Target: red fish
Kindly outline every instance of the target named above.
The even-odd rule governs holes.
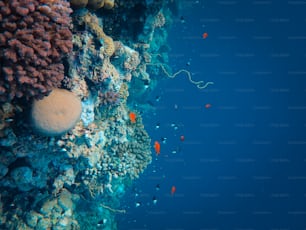
[[[155,152],[158,156],[160,153],[160,143],[157,141],[155,141],[154,146]]]
[[[208,33],[206,32],[205,31],[202,35],[202,38],[205,39],[208,37]]]
[[[181,134],[180,139],[182,142],[185,140],[185,136],[183,135],[182,136]]]
[[[131,123],[135,123],[136,121],[136,114],[132,112],[131,113],[130,111],[129,116]]]
[[[211,104],[207,103],[206,105],[205,103],[205,108],[208,109],[211,107]]]
[[[173,196],[174,195],[176,191],[176,187],[174,186],[172,186],[171,189],[171,195]]]

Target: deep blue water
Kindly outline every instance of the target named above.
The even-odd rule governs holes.
[[[173,70],[186,69],[192,73],[194,80],[212,81],[216,83],[201,91],[190,83],[184,74],[161,82],[151,97],[161,97],[160,102],[155,102],[156,112],[144,117],[145,125],[153,141],[166,137],[166,144],[162,144],[160,156],[154,157],[153,162],[137,182],[134,189],[140,195],[135,198],[135,192],[128,193],[124,205],[129,206],[128,214],[118,217],[120,229],[148,229],[152,230],[175,229],[221,229],[227,230],[236,229],[267,229],[271,230],[290,229],[295,230],[306,229],[306,1],[252,1],[248,0],[232,1],[190,1],[184,4],[185,9],[179,14],[185,18],[184,24],[177,18],[169,35],[170,55],[170,64]],[[171,197],[170,192],[172,185],[176,186],[176,193]],[[153,195],[158,199],[156,205],[151,204]],[[135,209],[134,202],[141,202],[141,206]],[[201,38],[204,32],[209,33],[206,39]],[[180,135],[185,135],[185,142],[180,141]],[[211,109],[204,108],[207,103],[211,104]],[[160,128],[156,130],[155,125],[160,123]],[[161,190],[155,190],[158,183]],[[177,131],[171,124],[178,126]]]

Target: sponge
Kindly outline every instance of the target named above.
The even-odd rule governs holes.
[[[80,118],[82,110],[81,100],[71,92],[67,90],[61,89],[53,89],[51,93],[47,96],[40,100],[34,100],[32,107],[31,113],[31,117],[34,128],[40,133],[47,136],[55,136],[60,135],[68,131],[74,127]]]

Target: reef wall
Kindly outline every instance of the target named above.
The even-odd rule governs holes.
[[[115,214],[125,214],[127,207],[120,206],[120,200],[134,180],[139,177],[151,162],[151,140],[143,124],[140,111],[137,110],[136,103],[146,103],[143,97],[148,86],[153,87],[152,81],[158,77],[159,65],[167,62],[167,30],[171,22],[171,12],[168,1],[132,1],[74,0],[70,2],[62,0],[15,0],[13,1],[0,1],[0,46],[3,51],[0,55],[0,218],[0,229],[110,229],[117,230]],[[49,98],[50,91],[60,88],[73,94],[81,103],[81,112],[77,100],[62,96]],[[76,111],[75,122],[63,119],[69,115],[69,111]],[[37,132],[36,124],[33,120],[38,121],[44,128],[43,132]],[[39,107],[42,98],[51,103]],[[131,112],[137,119],[130,119]]]

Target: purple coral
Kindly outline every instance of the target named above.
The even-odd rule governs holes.
[[[33,97],[38,98],[49,93],[55,87],[59,87],[64,75],[64,67],[60,60],[72,50],[72,34],[70,30],[71,20],[69,16],[72,11],[67,1],[63,0],[55,0],[51,1],[43,0],[11,0],[9,1],[0,1],[0,47],[1,51],[0,56],[0,102],[10,101],[16,98],[24,97],[28,99]]]
[[[100,105],[104,105],[115,106],[119,105],[120,100],[119,99],[119,94],[112,91],[108,91],[104,93],[100,92],[99,91]]]

